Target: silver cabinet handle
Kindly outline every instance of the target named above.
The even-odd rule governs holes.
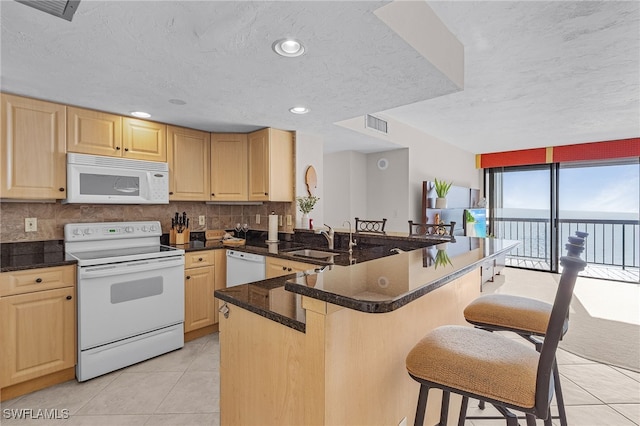
[[[225,303],[219,308],[219,312],[225,317],[223,318],[228,318],[230,310],[226,303]]]

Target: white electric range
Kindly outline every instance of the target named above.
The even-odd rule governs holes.
[[[77,260],[78,357],[76,371],[77,381],[83,381],[185,346],[183,330],[184,316],[184,250],[160,244],[161,227],[158,221],[127,222],[73,223],[64,226],[65,249],[67,256]]]

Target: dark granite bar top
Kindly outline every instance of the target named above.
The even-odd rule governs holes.
[[[480,266],[485,261],[506,253],[518,245],[517,241],[463,237],[457,237],[452,241],[415,249],[384,252],[389,246],[378,249],[372,248],[365,260],[360,263],[358,251],[354,251],[353,262],[343,266],[336,263],[327,267],[216,291],[217,298],[261,315],[298,330],[304,331],[304,310],[301,306],[302,295],[368,313],[381,313],[393,311],[440,287]],[[253,297],[257,294],[269,295],[263,298]],[[310,263],[324,264],[317,261],[306,261]],[[287,253],[282,253],[277,257],[286,257]]]
[[[72,259],[68,259],[65,255],[64,244],[63,240],[51,240],[47,241],[20,242],[6,243],[0,244],[0,272],[5,272],[21,270],[41,268],[76,264],[76,260]]]

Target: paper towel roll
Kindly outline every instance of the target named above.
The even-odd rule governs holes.
[[[267,242],[277,242],[278,240],[278,215],[272,213],[269,216],[268,234],[268,238]]]

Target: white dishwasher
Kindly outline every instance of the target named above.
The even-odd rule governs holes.
[[[233,250],[227,250],[227,275],[226,283],[227,287],[235,286],[252,282],[264,280],[266,276],[265,263],[265,256],[249,253]]]

